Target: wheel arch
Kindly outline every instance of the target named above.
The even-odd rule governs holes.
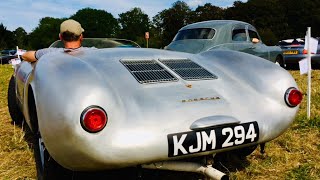
[[[282,54],[278,54],[276,57],[275,63],[280,63],[278,64],[282,67],[286,67],[285,66],[284,58]]]
[[[27,100],[27,111],[29,119],[29,126],[30,126],[32,131],[35,132],[39,131],[38,130],[38,120],[37,111],[36,100],[34,94],[33,88],[31,84],[30,83],[28,87]]]

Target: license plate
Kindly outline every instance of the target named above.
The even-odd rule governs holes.
[[[298,54],[298,50],[291,50],[287,51],[284,51],[283,54],[290,54],[288,55],[293,54]]]
[[[231,147],[250,143],[257,142],[259,138],[259,129],[258,124],[255,120],[254,122],[244,123],[242,124],[219,127],[209,129],[205,129],[197,131],[193,131],[177,133],[167,135],[168,143],[168,157],[174,157],[184,155],[209,151]]]

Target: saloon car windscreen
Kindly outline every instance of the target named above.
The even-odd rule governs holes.
[[[206,28],[198,28],[196,29],[191,29],[183,30],[179,31],[174,40],[175,41],[189,39],[211,39],[213,38],[215,34],[215,30],[214,29]]]

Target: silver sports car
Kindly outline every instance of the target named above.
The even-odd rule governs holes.
[[[173,40],[165,49],[185,52],[194,53],[198,53],[215,49],[227,49],[239,51],[244,52],[255,55],[279,64],[283,61],[283,57],[281,48],[277,46],[268,46],[263,43],[255,27],[248,23],[240,21],[230,20],[213,20],[209,21],[206,21],[190,24],[180,29],[176,35]]]
[[[290,125],[294,119],[302,97],[295,81],[287,71],[271,62],[250,54],[227,50],[216,50],[195,54],[155,49],[135,48],[102,48],[69,54],[60,52],[46,54],[35,63],[23,62],[18,65],[10,82],[8,92],[9,110],[14,121],[18,122],[24,119],[34,133],[35,139],[35,156],[39,179],[55,178],[60,179],[70,172],[108,170],[112,170],[129,167],[194,172],[201,173],[212,179],[225,179],[226,175],[211,166],[215,155],[224,152],[232,152],[240,156],[248,155],[259,145],[272,140],[282,134]]]

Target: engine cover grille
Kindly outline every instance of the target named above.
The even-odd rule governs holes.
[[[179,80],[156,62],[158,61],[152,60],[121,60],[120,62],[124,65],[135,78],[139,83],[149,83],[166,82],[177,81]]]
[[[211,73],[199,65],[192,61],[188,59],[177,59],[171,60],[173,59],[170,59],[166,60],[160,60],[161,62],[171,69],[176,73],[182,78],[186,80],[193,80],[212,79],[217,79],[217,76]]]

